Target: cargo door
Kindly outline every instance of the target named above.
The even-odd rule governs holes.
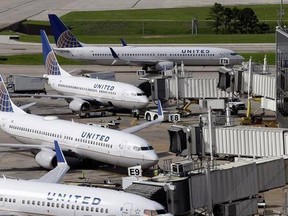
[[[79,59],[83,59],[84,55],[84,54],[82,49],[77,49],[76,54],[76,60],[78,58]]]
[[[132,205],[133,207],[132,203],[125,203],[123,207],[122,216],[127,216],[131,215]]]

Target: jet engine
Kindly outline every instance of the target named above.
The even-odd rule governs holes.
[[[162,61],[164,62],[159,62],[155,64],[155,70],[157,71],[170,70],[174,68],[174,63],[169,61]]]
[[[76,99],[72,100],[69,104],[69,108],[73,111],[77,112],[78,111],[83,111],[90,110],[91,108],[91,107],[90,103],[84,100],[80,99]]]
[[[51,149],[45,148],[40,151],[40,152],[36,154],[35,159],[37,164],[42,167],[46,169],[53,169],[57,164],[56,153]]]

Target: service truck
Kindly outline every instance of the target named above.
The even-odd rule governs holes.
[[[44,93],[46,94],[45,84],[45,80],[41,77],[37,77],[20,75],[11,75],[6,78],[6,85],[9,92],[18,93]]]

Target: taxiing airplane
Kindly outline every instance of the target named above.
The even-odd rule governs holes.
[[[210,47],[203,47],[197,46],[193,47],[183,46],[127,46],[126,42],[122,42],[123,46],[113,47],[112,48],[118,56],[117,60],[112,54],[108,46],[90,46],[78,41],[71,31],[66,27],[56,15],[50,13],[49,18],[51,27],[57,48],[53,49],[57,54],[67,58],[78,60],[87,61],[100,65],[129,65],[142,66],[144,70],[150,69],[158,71],[173,69],[176,62],[179,66],[182,62],[185,66],[217,66],[241,64],[244,58],[232,50],[222,48]]]
[[[71,110],[76,112],[81,111],[88,111],[95,107],[106,106],[132,110],[133,113],[138,113],[138,110],[144,108],[149,104],[149,100],[143,91],[137,87],[133,85],[121,82],[98,79],[93,79],[85,77],[76,77],[72,76],[61,68],[54,53],[51,48],[45,31],[41,30],[40,32],[41,36],[43,57],[47,75],[43,75],[47,80],[48,85],[53,89],[63,95],[52,96],[54,97],[63,98],[70,101],[69,106]]]
[[[113,165],[125,167],[129,167],[137,165],[141,165],[145,169],[157,164],[158,157],[153,148],[147,141],[137,136],[132,134],[133,133],[160,122],[163,120],[163,113],[160,100],[158,103],[158,108],[159,118],[154,121],[145,123],[132,127],[124,129],[121,131],[85,124],[77,123],[73,121],[62,120],[54,116],[48,116],[44,117],[26,113],[12,102],[1,75],[0,76],[0,128],[5,132],[13,137],[18,141],[27,144],[0,144],[0,146],[5,147],[24,148],[40,150],[35,157],[37,163],[42,167],[49,169],[53,168],[55,164],[55,153],[53,150],[53,142],[56,138],[60,142],[64,151],[65,155],[82,159],[90,159]]]
[[[163,206],[156,202],[140,196],[122,191],[118,191],[110,189],[85,187],[70,185],[59,184],[69,169],[69,167],[59,146],[57,141],[54,142],[57,160],[57,166],[52,170],[40,178],[31,180],[11,179],[4,177],[0,178],[0,211],[1,215],[35,215],[88,216],[92,216],[101,215],[105,216],[130,215],[136,216],[153,215],[162,215],[171,216],[171,214],[167,213]]]

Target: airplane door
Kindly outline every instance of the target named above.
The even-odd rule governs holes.
[[[0,207],[4,207],[4,196],[2,195],[0,195]]]
[[[124,141],[119,145],[119,149],[120,157],[124,157],[125,155],[125,148],[127,144],[127,143],[128,142]]]
[[[123,101],[127,95],[126,91],[127,93],[126,89],[122,89],[121,98]]]
[[[132,203],[125,203],[123,207],[122,216],[127,216],[131,215],[132,205]]]
[[[1,124],[1,128],[2,126],[4,128],[6,124],[6,118],[2,118]]]

